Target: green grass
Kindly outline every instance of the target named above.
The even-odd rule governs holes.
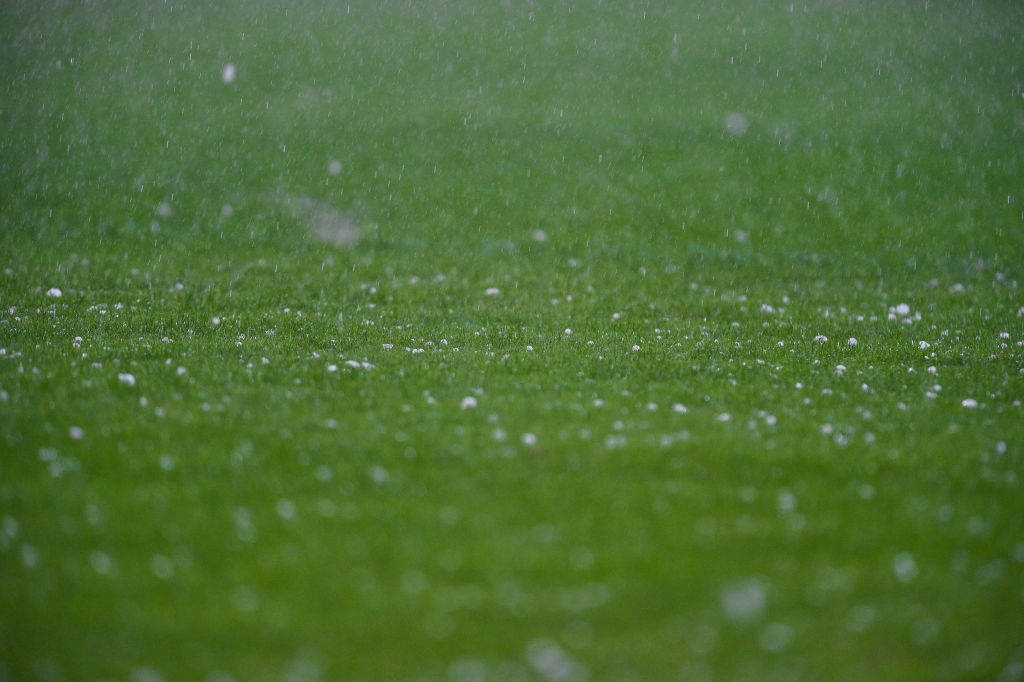
[[[1008,2],[777,3],[427,2],[48,5],[0,1],[0,680],[401,680],[1024,679],[1024,301],[1023,10]]]

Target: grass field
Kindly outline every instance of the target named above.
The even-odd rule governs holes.
[[[0,680],[289,680],[1024,680],[1024,129],[1024,8],[1012,2],[480,2],[456,0],[253,3],[0,3]]]

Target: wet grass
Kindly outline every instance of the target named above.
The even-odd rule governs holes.
[[[375,2],[336,7],[88,6],[0,5],[0,524],[0,679],[262,680],[267,679],[1021,679],[1024,672],[1024,504],[1021,499],[1024,374],[1022,163],[1021,11],[1006,3],[801,6],[556,3],[541,7]]]

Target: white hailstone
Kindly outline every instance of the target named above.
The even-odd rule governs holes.
[[[119,373],[118,378],[119,382],[124,384],[128,386],[135,386],[136,382],[135,378],[132,374],[128,373]]]
[[[850,337],[848,340],[848,345],[852,347],[852,346],[856,346],[858,344],[858,340],[854,337]]]
[[[528,432],[523,434],[521,438],[523,444],[529,446],[535,446],[538,440],[536,435]]]
[[[793,629],[789,626],[783,623],[770,623],[762,630],[760,640],[761,647],[767,651],[776,652],[783,650],[790,644],[793,636]]]
[[[847,368],[843,365],[842,364],[838,364],[835,369],[835,373],[840,376],[842,376],[844,372],[845,372]]]
[[[814,337],[814,341],[818,342],[819,343],[824,343],[828,341],[828,339],[826,336],[819,334]]]
[[[71,426],[69,429],[69,435],[72,439],[77,440],[81,440],[84,436],[84,431],[81,427],[77,426]]]
[[[547,240],[548,236],[543,230],[539,229],[534,231],[532,236],[534,241],[539,242],[543,242]]]
[[[237,67],[232,63],[228,63],[223,68],[221,76],[224,83],[226,84],[230,84],[234,82],[237,74]]]
[[[291,500],[285,499],[280,499],[276,504],[275,509],[278,515],[283,519],[290,519],[294,517],[296,512],[296,506]]]
[[[635,352],[639,351],[640,350],[640,346],[635,344],[632,347],[632,351]]]
[[[467,396],[461,400],[460,406],[463,410],[477,407],[477,401],[475,397],[471,396]]]
[[[673,404],[673,411],[677,413],[683,414],[687,413],[688,409],[684,404],[680,403]]]
[[[485,290],[485,295],[490,296],[494,296],[499,294],[500,292],[498,288],[494,287],[490,287]]]
[[[895,312],[900,315],[905,316],[910,313],[910,308],[908,304],[904,303],[899,303],[895,308]]]
[[[527,351],[533,351],[534,349],[532,345],[527,345],[526,348]]]
[[[187,369],[183,366],[179,366],[176,370],[176,374],[179,376],[183,376],[187,373]]]
[[[765,610],[766,602],[766,591],[759,581],[752,579],[726,586],[721,592],[721,602],[723,610],[729,619],[736,622],[747,623],[757,620]]]
[[[571,335],[573,332],[571,328],[566,328],[563,332],[567,335]]]
[[[381,345],[383,349],[388,350],[393,349],[393,344],[389,343],[385,343]]]
[[[335,372],[338,370],[338,366],[335,364],[328,364],[327,367],[327,371],[330,372]]]
[[[221,209],[221,214],[225,217],[229,217],[233,215],[233,207],[229,204],[224,204]]]
[[[342,169],[342,163],[337,160],[331,160],[328,165],[328,170],[331,175],[337,175],[341,173]]]
[[[49,297],[58,298],[62,297],[63,293],[61,289],[54,287],[47,290],[46,295]]]
[[[918,345],[919,349],[924,350],[930,347],[931,345],[929,342],[925,341],[921,340]]]
[[[894,556],[891,563],[893,571],[899,581],[903,583],[908,583],[912,581],[917,577],[918,569],[916,562],[911,554],[907,552],[900,552]]]
[[[736,112],[729,112],[726,117],[725,123],[727,131],[731,134],[736,136],[740,136],[746,133],[749,127],[749,123],[746,117],[742,113]]]
[[[961,401],[961,405],[966,408],[971,409],[978,407],[978,403],[976,399],[971,398],[967,398]]]

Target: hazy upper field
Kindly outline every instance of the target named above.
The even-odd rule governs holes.
[[[728,680],[1024,680],[1024,157],[1024,10],[1012,2],[468,2],[27,3],[0,2],[0,680]]]

